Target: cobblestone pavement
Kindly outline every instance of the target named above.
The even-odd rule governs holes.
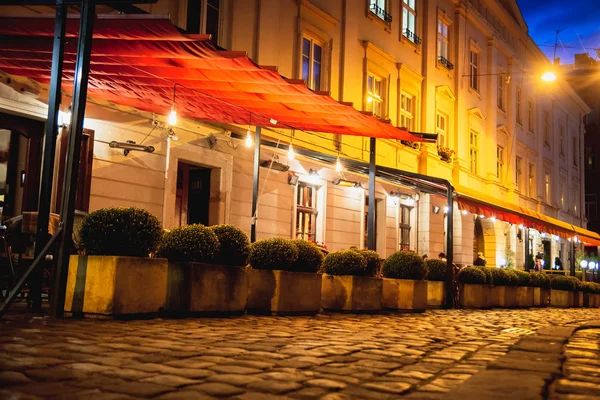
[[[600,309],[534,309],[528,310],[435,310],[420,314],[357,315],[339,314],[323,314],[313,317],[245,317],[135,321],[57,320],[10,315],[0,322],[0,398],[58,398],[117,399],[154,397],[161,399],[204,399],[223,397],[244,399],[307,398],[341,399],[352,398],[442,398],[445,393],[505,354],[514,342],[544,326],[553,325],[567,326],[600,319]],[[585,385],[579,374],[597,377],[598,358],[598,330],[582,331],[569,345],[575,372],[565,378],[564,385]]]

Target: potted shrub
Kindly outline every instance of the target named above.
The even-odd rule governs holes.
[[[595,303],[595,297],[594,297],[596,290],[596,284],[593,282],[582,282],[581,285],[581,290],[583,293],[583,305],[584,307],[593,308]]]
[[[374,277],[375,271],[369,270],[367,261],[361,252],[353,250],[330,252],[325,258],[322,269],[322,306],[324,310],[341,311],[364,312],[381,310],[382,290],[382,279]]]
[[[517,282],[516,305],[520,308],[524,308],[533,307],[534,303],[534,296],[531,278],[530,273],[520,270],[515,269],[511,270],[517,277]]]
[[[484,308],[488,307],[489,286],[487,284],[486,274],[480,268],[468,266],[461,269],[458,274],[458,279],[460,283],[459,294],[459,299],[461,307],[466,308]]]
[[[65,300],[65,311],[74,315],[93,314],[116,316],[125,315],[156,313],[166,306],[167,284],[167,259],[149,258],[156,252],[162,233],[161,225],[157,218],[147,211],[139,208],[107,208],[92,212],[82,220],[79,231],[81,255],[72,255],[70,259]]]
[[[494,302],[493,306],[497,306],[507,308],[513,308],[517,306],[517,291],[518,277],[513,270],[502,268],[492,268],[491,270],[493,277],[494,286],[492,289],[492,295]]]
[[[382,306],[387,309],[392,309],[407,310],[421,312],[425,311],[427,304],[427,283],[426,279],[428,270],[421,256],[416,253],[408,251],[398,251],[385,260],[382,268],[383,282],[383,293]]]
[[[281,315],[314,314],[320,312],[321,302],[321,276],[317,273],[323,261],[323,256],[321,251],[315,244],[301,239],[293,240],[273,238],[255,242],[251,246],[248,260],[251,267],[249,271],[249,288],[247,310],[252,313]]]
[[[550,280],[551,294],[551,300],[550,305],[553,307],[570,307],[570,298],[569,294],[576,290],[576,285],[574,281],[569,277],[561,275],[553,275]]]
[[[550,293],[550,278],[547,274],[539,272],[534,272],[530,274],[531,276],[531,283],[533,288],[534,307],[547,307],[549,299]]]
[[[579,279],[573,276],[569,276],[570,279],[574,281],[575,290],[571,293],[572,299],[571,306],[574,307],[582,307],[584,306],[583,301],[584,303],[583,296],[583,288],[582,286],[583,282]]]
[[[440,157],[442,161],[446,162],[451,163],[454,155],[454,151],[452,149],[445,147],[438,146],[437,151],[438,149],[438,154]]]
[[[427,307],[441,307],[445,305],[446,297],[446,288],[445,288],[447,277],[446,278],[447,270],[447,263],[439,259],[429,259],[425,262],[428,269],[427,294]]]

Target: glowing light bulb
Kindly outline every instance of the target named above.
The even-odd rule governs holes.
[[[341,172],[343,171],[343,167],[340,160],[339,155],[336,162],[336,172]]]
[[[546,82],[549,82],[556,81],[557,77],[555,73],[551,71],[546,71],[541,77],[542,80]]]
[[[248,130],[247,133],[247,135],[245,139],[245,143],[246,147],[252,147],[253,143],[252,135],[250,130]]]
[[[491,222],[495,222],[496,221],[496,217],[492,217],[490,218]]]
[[[448,213],[449,209],[449,207],[448,206],[444,206],[444,213]]]
[[[469,214],[468,213],[468,211],[466,210],[462,210],[462,214],[465,215]]]
[[[290,143],[288,151],[288,157],[291,161],[292,160],[295,158],[295,154],[294,152],[292,143]]]
[[[373,102],[373,98],[370,96],[367,97],[367,102],[370,103],[372,103]]]
[[[167,121],[169,125],[175,125],[177,122],[177,115],[173,105],[170,112],[168,115],[168,117]]]

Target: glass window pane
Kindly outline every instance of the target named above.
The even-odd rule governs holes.
[[[375,88],[374,93],[379,96],[381,95],[381,81],[377,79],[375,81]]]
[[[312,89],[317,91],[320,90],[321,86],[320,87],[321,81],[321,65],[318,61],[314,61],[313,66],[313,85]]]
[[[306,83],[308,85],[310,84],[309,79],[309,58],[303,56],[302,59],[302,78]]]
[[[303,56],[310,57],[310,46],[311,42],[309,39],[305,38],[303,38],[303,43],[302,52]]]
[[[369,92],[373,92],[373,76],[369,75],[368,78],[368,90]]]
[[[313,47],[314,52],[313,55],[315,61],[321,63],[322,51],[322,49],[320,45],[314,44]]]

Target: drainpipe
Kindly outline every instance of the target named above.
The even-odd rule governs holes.
[[[454,276],[453,259],[453,202],[454,188],[448,181],[446,185],[447,189],[447,195],[448,211],[446,223],[446,243],[447,251],[446,256],[447,260],[446,281],[446,299],[445,308],[453,308],[454,304],[455,290],[454,282],[455,278]]]

